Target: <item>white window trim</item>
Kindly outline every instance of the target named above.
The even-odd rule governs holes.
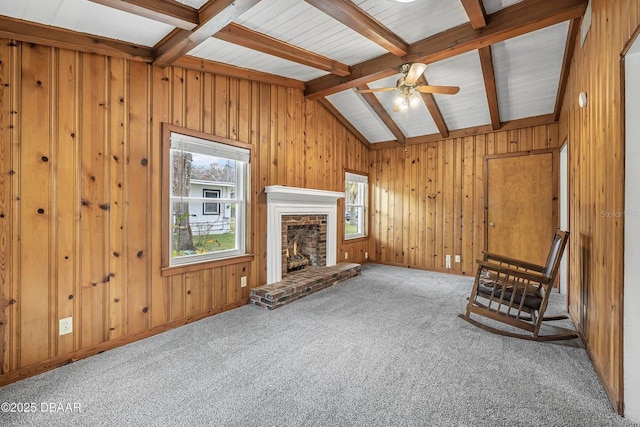
[[[363,238],[368,236],[366,217],[367,213],[368,193],[368,175],[348,172],[345,172],[345,182],[353,182],[364,185],[364,190],[358,193],[358,203],[351,204],[347,203],[346,194],[345,195],[345,210],[343,218],[346,220],[346,213],[349,208],[355,207],[358,214],[358,227],[362,231],[352,234],[344,234],[344,239],[347,240]]]
[[[248,196],[246,192],[246,184],[250,179],[250,153],[249,149],[226,144],[213,138],[209,139],[200,138],[171,131],[170,136],[170,150],[177,149],[224,158],[236,161],[236,175],[235,198],[216,199],[217,203],[236,204],[236,227],[235,234],[236,248],[228,250],[191,255],[178,258],[173,257],[173,203],[177,200],[184,202],[194,202],[210,203],[211,198],[199,197],[188,197],[172,196],[171,191],[171,184],[173,180],[173,169],[171,161],[171,152],[168,153],[169,183],[168,188],[163,188],[163,191],[168,192],[169,208],[167,213],[169,217],[168,238],[168,246],[162,249],[168,252],[168,267],[175,267],[201,263],[209,261],[222,260],[246,254],[246,235],[247,231],[246,216],[246,207]]]

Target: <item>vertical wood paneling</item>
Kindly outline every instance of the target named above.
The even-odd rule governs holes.
[[[11,174],[13,146],[12,141],[12,116],[11,112],[13,88],[18,86],[18,82],[12,81],[11,74],[13,68],[12,51],[18,50],[11,47],[7,41],[3,40],[0,44],[0,178],[0,319],[2,323],[0,327],[0,342],[7,343],[8,351],[3,351],[0,356],[0,374],[8,372],[12,364],[12,353],[16,349],[11,328],[15,324],[14,305],[9,304],[11,295],[14,295],[13,288],[14,267],[12,263],[16,257],[12,257],[12,240],[13,214],[12,185],[14,181],[15,174]]]
[[[125,135],[128,125],[128,121],[125,117],[125,102],[129,102],[125,93],[126,88],[127,70],[128,65],[125,61],[111,58],[110,62],[109,85],[109,128],[110,152],[108,157],[110,164],[110,179],[109,188],[110,194],[109,217],[109,242],[110,246],[107,254],[109,261],[109,283],[108,287],[109,315],[109,340],[126,335],[126,301],[125,296],[127,276],[127,249],[126,240],[128,231],[126,193],[129,186],[129,181],[125,179],[128,168],[128,140]]]
[[[108,151],[105,127],[107,106],[107,58],[91,55],[82,55],[82,71],[81,94],[82,111],[79,136],[82,149],[82,163],[81,196],[82,200],[81,235],[82,258],[81,293],[80,297],[82,306],[80,324],[81,344],[84,347],[100,343],[106,340],[105,329],[107,312],[106,300],[108,283],[105,268],[106,260],[105,251],[108,247],[108,212],[105,208],[108,204]]]
[[[622,105],[620,55],[635,28],[640,24],[638,13],[640,4],[637,0],[612,2],[603,0],[592,0],[592,26],[583,46],[576,46],[560,118],[559,136],[568,140],[569,162],[569,207],[572,238],[569,242],[569,311],[576,322],[580,322],[580,329],[584,332],[589,354],[613,406],[620,411],[623,398],[622,367],[622,315],[624,218],[620,215],[603,216],[603,212],[624,212],[624,143],[621,132],[623,119],[621,115]],[[589,102],[585,108],[580,108],[577,103],[578,93],[587,92]],[[587,298],[586,316],[582,314],[583,295]],[[588,251],[581,247],[581,242],[592,242]],[[588,285],[582,279],[586,274],[590,278]]]
[[[56,103],[55,108],[57,112],[56,141],[57,150],[53,157],[58,185],[53,187],[56,192],[57,206],[55,220],[56,236],[56,276],[57,312],[53,321],[60,318],[75,317],[78,298],[79,253],[76,243],[79,236],[80,212],[81,206],[79,202],[79,161],[78,140],[74,137],[77,127],[78,107],[77,96],[78,75],[77,68],[80,55],[69,51],[57,51],[58,66]],[[57,337],[57,355],[65,354],[74,350],[75,346],[73,333]],[[69,100],[61,103],[60,100]]]
[[[15,174],[0,173],[0,295],[17,301],[3,310],[9,320],[3,330],[7,351],[3,352],[0,383],[22,368],[30,372],[122,343],[171,324],[225,310],[246,302],[250,288],[263,284],[266,278],[266,203],[264,186],[280,184],[344,192],[344,169],[369,172],[369,150],[320,104],[305,99],[301,90],[171,67],[160,69],[137,62],[1,40],[0,59],[0,101],[0,165],[4,171],[15,170]],[[165,122],[253,144],[250,214],[251,231],[249,247],[255,255],[254,261],[164,277],[160,276],[162,186],[161,123]],[[343,241],[343,229],[338,230],[338,253],[349,252],[349,261],[364,262],[367,251],[372,258],[370,240]],[[402,258],[402,243],[410,233],[400,225],[394,232],[396,256]],[[58,336],[58,318],[73,317],[73,334]],[[407,179],[390,189],[394,192],[403,193]],[[402,203],[394,205],[399,216],[407,212]],[[241,277],[247,276],[248,287],[240,287]],[[386,166],[388,183],[393,173]],[[389,197],[385,209],[394,208]]]
[[[148,102],[135,102],[134,100],[148,100],[148,65],[130,62],[129,67],[130,81],[136,83],[129,85],[128,141],[125,145],[128,150],[128,163],[126,167],[129,194],[126,231],[127,285],[126,309],[127,313],[127,333],[130,334],[149,329],[149,280],[148,269],[151,251],[149,247],[147,238],[150,232],[149,212],[154,212],[150,210],[149,196],[150,176],[149,153],[150,143],[148,123]]]
[[[474,144],[475,142],[473,137],[468,137],[464,139],[463,151],[462,180],[461,186],[462,194],[462,200],[459,213],[461,222],[459,232],[460,249],[457,253],[461,255],[461,265],[455,265],[463,271],[473,271],[475,242],[474,215],[475,182],[474,178],[475,170]],[[476,145],[481,145],[482,141],[479,139]]]
[[[21,284],[20,293],[20,365],[24,366],[49,357],[50,348],[49,344],[51,311],[51,289],[49,285],[50,254],[49,247],[51,209],[50,192],[50,135],[51,116],[50,91],[52,83],[50,78],[51,66],[50,48],[36,46],[23,46],[22,56],[27,66],[22,67],[21,108],[20,115],[22,144],[20,148],[20,162],[17,170],[19,182],[19,208],[18,219],[20,226],[20,231],[29,233],[21,240],[19,280]],[[37,118],[41,125],[33,126],[31,117]],[[41,268],[33,268],[38,264]]]
[[[170,122],[171,95],[170,88],[170,69],[151,68],[151,95],[149,99],[151,110],[151,126],[149,130],[152,142],[150,158],[152,177],[150,185],[151,202],[151,215],[147,215],[151,223],[151,242],[150,247],[151,253],[150,259],[151,282],[150,304],[151,308],[151,327],[157,327],[168,322],[170,318],[170,304],[169,279],[160,275],[162,249],[160,244],[162,231],[161,204],[162,197],[161,174],[161,155],[160,144],[154,143],[160,140],[160,127],[159,123]],[[210,128],[212,124],[212,118],[204,119]],[[211,92],[205,87],[205,97]],[[129,96],[130,103],[134,100]],[[207,82],[211,81],[210,77]]]
[[[424,266],[428,269],[436,269],[437,256],[436,243],[436,237],[438,233],[436,222],[437,212],[437,197],[438,193],[437,180],[436,176],[438,163],[438,152],[436,142],[427,143],[427,162],[426,166],[427,172],[427,203],[425,210],[427,213],[427,227],[425,251],[425,261]]]
[[[402,148],[390,148],[371,151],[370,181],[374,187],[371,192],[373,196],[371,218],[375,251],[373,261],[460,274],[473,274],[475,270],[475,260],[481,257],[484,246],[484,208],[483,204],[484,182],[484,155],[508,153],[521,148],[527,150],[534,145],[534,135],[541,135],[545,145],[558,148],[558,140],[554,139],[556,124],[547,125],[462,138],[455,138],[406,147],[408,156]],[[423,196],[413,196],[416,189],[414,179],[424,183]],[[451,269],[446,269],[446,255],[451,255]],[[461,255],[461,263],[455,263],[455,255]],[[420,156],[419,171],[413,172]]]

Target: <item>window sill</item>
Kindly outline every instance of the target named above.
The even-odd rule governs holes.
[[[369,238],[369,236],[356,236],[354,237],[346,237],[343,239],[343,243],[350,243],[362,241],[370,239]]]
[[[245,254],[223,259],[210,260],[194,263],[180,265],[161,268],[161,276],[164,277],[196,271],[199,271],[211,268],[237,264],[248,262],[252,262],[254,259],[254,254]]]

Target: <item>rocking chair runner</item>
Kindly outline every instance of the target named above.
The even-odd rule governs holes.
[[[577,338],[576,331],[545,324],[544,330],[551,330],[550,334],[540,333],[543,322],[566,319],[566,315],[556,316],[544,316],[568,238],[570,233],[556,229],[550,251],[544,266],[485,252],[483,259],[477,261],[478,269],[465,314],[459,313],[459,317],[480,328],[501,335],[537,341],[550,341]],[[518,333],[493,327],[472,318],[471,313],[528,331],[530,334]]]

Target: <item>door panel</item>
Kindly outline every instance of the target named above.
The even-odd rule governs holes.
[[[485,249],[491,252],[543,265],[549,252],[550,239],[557,225],[557,185],[558,181],[557,162],[557,151],[545,150],[526,154],[491,156],[485,157]]]

